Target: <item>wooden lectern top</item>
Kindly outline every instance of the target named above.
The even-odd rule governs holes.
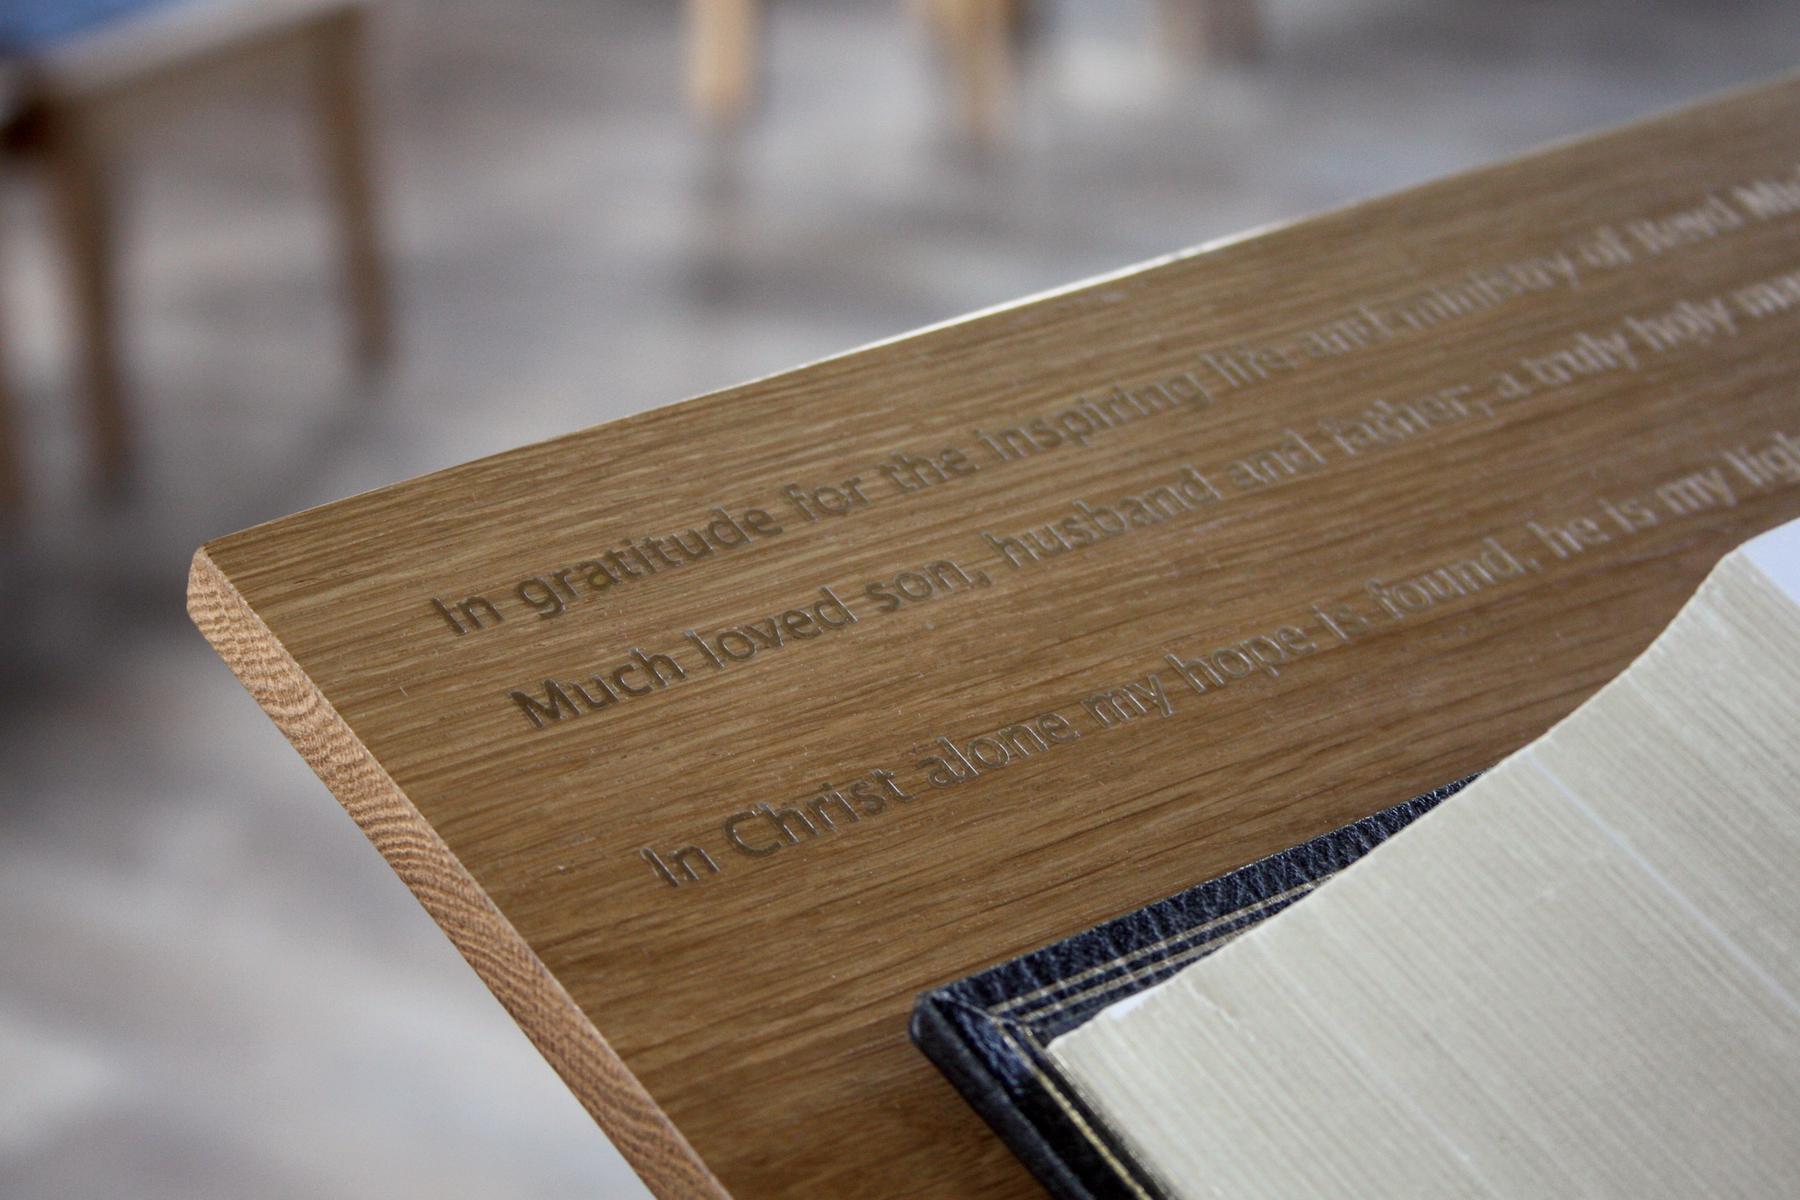
[[[970,318],[727,391],[395,485],[210,542],[193,560],[194,619],[657,1193],[672,1196],[1023,1196],[1035,1185],[905,1037],[915,993],[1096,923],[1489,765],[1548,727],[1641,651],[1725,550],[1800,510],[1800,84],[1790,82]]]

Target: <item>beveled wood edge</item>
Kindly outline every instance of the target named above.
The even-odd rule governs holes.
[[[657,1197],[671,1200],[693,1197],[729,1200],[729,1194],[596,1028],[303,671],[202,548],[189,568],[188,614],[237,677],[321,779]]]

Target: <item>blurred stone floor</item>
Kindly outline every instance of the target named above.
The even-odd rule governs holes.
[[[34,180],[0,174],[0,307],[22,412],[33,513],[23,530],[0,538],[0,1197],[36,1197],[537,1197],[642,1195],[630,1172],[388,869],[184,620],[186,558],[202,539],[349,493],[704,391],[1246,227],[1336,205],[1792,68],[1800,46],[1800,6],[1789,0],[1269,0],[1270,54],[1257,68],[1191,69],[1159,58],[1144,0],[1063,0],[1048,7],[1008,140],[982,155],[957,138],[922,46],[897,3],[789,0],[774,6],[771,95],[756,124],[729,145],[698,135],[679,107],[677,6],[669,2],[396,0],[382,11],[377,61],[403,354],[386,378],[361,381],[342,364],[332,258],[296,77],[266,70],[197,81],[177,114],[148,127],[130,162],[128,342],[143,469],[127,503],[108,507],[84,491],[63,307]]]

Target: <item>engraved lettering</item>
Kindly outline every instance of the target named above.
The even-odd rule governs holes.
[[[1280,442],[1234,461],[1227,466],[1226,475],[1238,490],[1248,492],[1284,483],[1299,476],[1315,473],[1329,464],[1324,456],[1300,431],[1288,430]]]
[[[1697,242],[1714,239],[1741,226],[1744,222],[1743,215],[1720,196],[1708,196],[1704,202],[1692,209],[1662,217],[1647,218],[1626,222],[1625,229],[1648,253],[1659,254]]]
[[[514,591],[520,599],[544,618],[553,617],[562,613],[565,607],[563,598],[551,584],[542,579],[535,577],[518,583]]]
[[[827,485],[808,489],[791,483],[781,489],[782,496],[806,521],[811,522],[827,517],[844,517],[859,507],[870,505],[873,501],[862,491],[863,483],[862,478],[853,476],[836,485]]]
[[[920,602],[970,589],[989,587],[992,581],[985,571],[968,572],[952,560],[940,560],[913,571],[901,572],[889,580],[872,581],[864,586],[863,596],[874,604],[876,612],[884,614],[895,612],[909,602]]]
[[[536,729],[542,729],[552,722],[579,716],[582,712],[560,682],[548,679],[543,682],[544,698],[540,700],[524,691],[516,690],[509,692],[509,697]]]
[[[1732,196],[1737,205],[1755,219],[1765,221],[1793,215],[1800,212],[1800,166],[1788,177],[1759,180],[1735,187],[1732,191]]]
[[[434,597],[430,602],[458,636],[481,629],[490,624],[499,624],[504,618],[491,602],[478,594],[467,598],[451,607]]]
[[[544,679],[542,700],[520,688],[507,694],[534,729],[541,730],[553,723],[574,718],[603,709],[626,698],[647,696],[688,677],[687,671],[669,655],[633,648],[625,662],[596,672],[582,683]]]
[[[1494,538],[1484,539],[1482,552],[1476,557],[1452,561],[1414,576],[1390,583],[1372,579],[1366,585],[1367,591],[1390,618],[1399,619],[1425,611],[1448,600],[1466,596],[1491,588],[1504,581],[1522,576],[1528,568]],[[1593,532],[1603,540],[1607,536],[1596,527]]]
[[[704,867],[709,874],[719,874],[719,867],[709,854],[697,845],[689,844],[680,847],[670,853],[671,862],[667,862],[655,851],[649,848],[640,849],[639,855],[666,884],[673,887],[681,886],[683,882],[696,883],[702,879],[697,867]]]
[[[1711,467],[1665,484],[1656,489],[1655,495],[1662,504],[1678,517],[1717,507],[1734,507],[1737,502],[1736,493],[1723,467]]]
[[[1128,681],[1119,687],[1086,697],[1079,702],[1092,719],[1104,729],[1154,713],[1165,718],[1172,716],[1174,711],[1162,681],[1153,671],[1141,681]]]
[[[1764,489],[1800,481],[1800,439],[1794,439],[1783,433],[1776,433],[1770,445],[1755,449],[1744,445],[1724,453],[1723,457],[1742,478],[1754,488]]]
[[[1749,285],[1734,292],[1733,301],[1744,314],[1752,319],[1759,320],[1782,314],[1795,307],[1800,307],[1800,269],[1793,272]]]
[[[908,803],[915,798],[900,785],[894,772],[876,768],[839,787],[828,781],[818,784],[812,796],[796,805],[780,808],[761,802],[726,816],[722,828],[725,840],[739,853],[752,858],[766,858],[794,846],[824,838],[887,812],[892,804]]]
[[[893,453],[877,465],[877,470],[899,491],[908,493],[920,491],[975,473],[978,468],[962,451],[952,447],[943,450],[934,456],[922,456],[899,451]]]
[[[1152,487],[1140,494],[1127,495],[1099,504],[1077,499],[1071,503],[1072,512],[1048,523],[1009,534],[982,533],[987,544],[1008,567],[1020,568],[1209,507],[1223,498],[1219,490],[1197,467],[1186,465],[1172,481]]]

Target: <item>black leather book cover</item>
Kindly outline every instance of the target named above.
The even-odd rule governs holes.
[[[1083,932],[920,996],[910,1025],[913,1040],[1059,1200],[1144,1200],[1163,1196],[1163,1190],[1092,1113],[1043,1051],[1051,1039],[1080,1025],[1103,1009],[1174,974],[1251,926],[1289,906],[1471,781],[1465,778]]]

